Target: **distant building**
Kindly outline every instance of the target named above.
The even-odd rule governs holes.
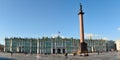
[[[115,51],[116,49],[116,45],[115,41],[110,40],[106,42],[106,45],[107,51]]]
[[[105,52],[107,48],[106,47],[106,40],[99,39],[93,40],[88,40],[90,39],[84,41],[88,44],[88,51],[91,52],[99,52],[97,51]]]
[[[1,45],[0,43],[0,51],[3,51],[4,49],[4,45]]]
[[[78,45],[76,45],[80,43],[76,40],[72,38],[66,38],[62,39],[62,38],[58,36],[59,37],[53,38],[44,37],[40,39],[26,38],[5,38],[5,51],[8,52],[12,52],[10,51],[15,52],[21,52],[36,53],[45,54],[45,53],[49,54],[53,54],[60,53],[58,54],[63,53],[67,53],[65,52],[70,53],[78,49]]]
[[[5,38],[5,52],[22,52],[20,53],[24,52],[31,53],[46,54],[58,54],[67,53],[71,53],[75,52],[79,50],[80,46],[79,43],[80,45],[80,41],[79,39],[67,38],[62,38],[59,36],[57,37],[52,38],[45,37],[36,39],[34,38]],[[109,41],[105,40],[99,39],[94,40],[96,39],[92,40],[86,39],[85,41],[88,45],[88,52],[95,52],[99,51],[104,52],[106,51],[114,48],[114,44],[110,45],[112,44],[107,42]]]
[[[119,51],[120,51],[120,40],[116,40],[118,41],[115,41],[116,45],[116,50]]]

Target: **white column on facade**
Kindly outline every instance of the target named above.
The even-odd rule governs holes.
[[[22,39],[23,41],[23,52],[25,52],[26,51],[25,44],[26,41]]]
[[[57,53],[56,41],[55,44],[55,53]]]
[[[6,50],[6,46],[4,46],[4,53]]]
[[[46,41],[45,39],[44,48],[44,53],[46,53]]]
[[[65,41],[65,53],[67,53],[67,49],[66,40]]]
[[[41,53],[41,48],[40,50],[40,55]]]
[[[39,39],[37,39],[37,54],[39,54],[39,47],[40,43],[39,45]]]
[[[92,52],[94,52],[94,47],[92,45],[91,50],[92,48]]]
[[[4,49],[4,53],[6,50],[6,44],[5,42]],[[5,37],[5,41],[6,43],[6,39]]]
[[[32,51],[31,52],[32,43],[31,45],[32,41],[31,39],[30,41],[30,54]]]
[[[41,46],[41,41],[39,41],[40,46],[39,44],[40,50],[40,55],[41,53],[41,49],[42,51]]]
[[[61,53],[63,53],[63,48],[60,49]]]
[[[52,47],[51,49],[51,55],[52,53]]]
[[[55,53],[57,53],[56,41],[56,38],[55,41]]]
[[[63,38],[62,41],[62,47],[61,51],[63,52],[60,53],[63,53],[64,46],[63,45],[64,41],[63,43]]]
[[[10,41],[10,50],[12,53],[12,38]]]
[[[23,52],[23,40],[21,40],[21,52]]]
[[[53,54],[53,40],[51,40],[51,54]]]

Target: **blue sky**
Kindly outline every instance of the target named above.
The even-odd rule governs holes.
[[[79,10],[79,5],[81,1],[83,6],[83,11],[85,12],[84,17],[84,26],[85,34],[86,36],[91,34],[95,39],[103,38],[111,40],[115,40],[120,39],[120,3],[119,5],[120,0],[0,0],[0,36],[1,44],[4,44],[4,38],[7,37],[21,37],[36,38],[46,36],[51,37],[52,35],[56,35],[58,32],[59,31],[61,36],[79,38],[79,18],[77,14],[78,14]]]

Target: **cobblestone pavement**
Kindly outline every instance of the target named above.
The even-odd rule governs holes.
[[[17,53],[13,53],[12,57],[10,53],[0,53],[0,60],[120,60],[120,52],[107,52],[105,53],[100,53],[99,55],[96,53],[89,53],[89,56],[86,57],[77,55],[78,56],[68,55],[68,58],[67,58],[62,54],[48,55],[43,55],[31,54],[33,55],[29,54],[25,55],[26,54]]]

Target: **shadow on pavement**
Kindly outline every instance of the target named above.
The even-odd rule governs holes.
[[[17,59],[8,58],[0,57],[0,60],[15,60]]]

